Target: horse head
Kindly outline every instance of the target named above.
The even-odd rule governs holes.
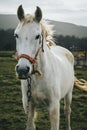
[[[16,38],[16,46],[17,56],[18,64],[16,66],[16,71],[19,79],[27,79],[30,74],[32,73],[33,69],[33,65],[35,64],[37,56],[41,47],[42,41],[42,30],[40,22],[41,22],[42,16],[42,12],[40,8],[38,7],[37,7],[35,12],[34,15],[29,14],[25,15],[24,10],[22,7],[22,5],[21,5],[18,7],[17,14],[19,21],[19,23],[14,33],[14,34]]]

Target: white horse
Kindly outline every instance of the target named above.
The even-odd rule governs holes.
[[[27,107],[28,103],[27,90],[28,90],[27,85],[28,85],[27,80],[30,75],[32,78],[32,85],[31,87],[32,99],[30,102],[28,120],[28,125],[26,129],[29,130],[35,130],[34,120],[35,106],[36,103],[45,99],[49,100],[49,111],[51,126],[51,130],[59,130],[60,105],[60,101],[63,97],[64,99],[64,103],[65,103],[64,107],[66,118],[67,127],[66,128],[67,130],[71,130],[70,123],[70,116],[71,110],[70,106],[72,98],[72,92],[74,81],[74,72],[73,68],[74,64],[74,58],[72,54],[66,49],[62,47],[54,45],[52,46],[47,45],[52,43],[52,42],[49,37],[50,33],[48,29],[44,23],[42,19],[42,12],[40,8],[38,6],[33,16],[29,14],[25,15],[21,4],[18,8],[17,15],[20,21],[15,31],[16,43],[17,55],[18,63],[16,66],[16,70],[18,77],[21,81],[22,93],[23,106],[26,114],[27,112]]]

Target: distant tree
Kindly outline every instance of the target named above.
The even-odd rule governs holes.
[[[82,51],[87,51],[87,38],[81,38],[79,41],[79,46]]]
[[[15,50],[15,45],[16,47],[15,43],[16,45],[14,35],[14,30],[10,29],[8,30],[0,30],[0,50]]]
[[[87,38],[80,38],[73,36],[66,36],[60,35],[56,35],[55,34],[54,39],[57,45],[63,46],[64,47],[70,50],[74,50],[75,51],[79,50],[83,51],[87,51]],[[10,30],[0,30],[0,50],[15,50],[16,46],[16,42],[14,36],[14,30],[12,29],[8,29]]]
[[[78,51],[76,50],[80,51],[78,50],[87,51],[87,38],[80,38],[73,36],[67,36],[59,35],[57,36],[56,34],[55,39],[55,40],[57,44],[58,45],[62,46],[70,50]]]

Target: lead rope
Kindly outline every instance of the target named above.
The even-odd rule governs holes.
[[[27,101],[28,103],[27,108],[27,112],[25,116],[25,126],[24,130],[27,130],[28,119],[29,111],[29,105],[31,98],[31,77],[29,76],[28,80],[27,78],[28,87],[27,94],[28,100]]]

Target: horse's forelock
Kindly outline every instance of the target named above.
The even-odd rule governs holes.
[[[23,23],[24,21],[23,26],[26,24],[30,23],[34,21],[34,16],[29,14],[26,14],[24,19],[23,21]]]
[[[44,20],[41,20],[40,23],[42,29],[43,37],[48,41],[52,40],[51,41],[53,40],[53,33],[54,33],[52,29],[52,26],[49,24],[47,24],[49,23]],[[26,14],[24,19],[23,22],[23,26],[29,23],[31,23],[35,21],[35,20],[34,16],[30,14]],[[49,44],[50,46],[50,43]]]
[[[51,27],[48,23],[43,20],[41,20],[40,25],[41,23],[42,32],[45,37],[50,36],[48,35],[52,36],[53,35],[53,31]],[[24,22],[23,25],[34,22],[34,16],[29,14],[26,14],[24,19],[23,22]]]

